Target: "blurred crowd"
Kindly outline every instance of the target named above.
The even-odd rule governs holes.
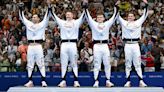
[[[0,72],[7,72],[26,71],[26,65],[27,61],[26,54],[27,56],[28,42],[26,36],[26,28],[19,19],[18,10],[19,10],[17,4],[21,1],[15,0],[0,0],[0,59]],[[149,15],[142,28],[142,36],[140,41],[142,66],[143,71],[147,72],[160,71],[164,71],[164,4],[164,0],[149,0]],[[60,33],[59,28],[53,20],[54,19],[50,18],[48,27],[46,29],[46,39],[43,45],[44,49],[45,59],[46,71],[60,71],[60,44],[61,42],[60,37]],[[91,31],[86,22],[85,22],[80,26],[79,38],[77,44],[78,49],[79,57],[77,62],[79,66],[79,71],[83,71],[85,72],[89,71],[93,71],[93,47],[92,36]],[[117,20],[110,30],[109,46],[111,55],[110,62],[112,66],[112,71],[124,71],[124,65],[125,61],[124,52],[124,48],[123,50],[124,43],[121,38],[121,30],[120,26]],[[54,7],[56,15],[63,19],[65,18],[65,12],[70,9],[73,10],[74,18],[77,19],[81,14],[83,10],[81,5],[83,1],[79,0],[52,0],[52,6]],[[116,0],[89,0],[89,10],[93,18],[96,18],[96,13],[103,10],[106,20],[107,20],[112,16],[113,12],[114,5],[116,2]],[[33,14],[39,14],[42,20],[44,15],[47,8],[46,0],[22,0],[25,4],[25,12],[26,18],[30,20]],[[120,9],[120,13],[122,17],[126,18],[129,11],[133,11],[137,19],[141,16],[144,4],[141,0],[121,0],[121,4],[119,5]],[[68,66],[68,71],[72,71],[71,65]],[[36,72],[38,69],[36,66],[35,68]],[[103,72],[103,66],[102,69]]]

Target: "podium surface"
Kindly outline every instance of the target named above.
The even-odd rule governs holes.
[[[6,92],[164,92],[164,89],[161,87],[131,87],[127,88],[123,87],[111,87],[113,88],[101,87],[96,88],[92,87],[81,87],[77,88],[73,87],[67,87],[63,88],[57,87],[29,87],[31,88],[23,87],[10,87],[8,91]]]

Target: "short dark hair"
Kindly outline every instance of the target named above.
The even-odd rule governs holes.
[[[97,14],[97,16],[102,15],[105,17],[104,12],[102,11],[98,11]]]
[[[68,8],[66,12],[70,12],[73,13],[73,10],[69,8],[69,10]]]
[[[132,10],[128,12],[127,15],[132,14],[135,16],[136,14],[137,16],[137,12],[133,10]]]
[[[37,15],[38,17],[39,18],[40,18],[40,14],[34,13],[36,14],[34,14],[31,16]]]

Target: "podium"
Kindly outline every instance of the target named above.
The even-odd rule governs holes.
[[[132,87],[128,88],[122,87],[114,87],[110,88],[104,87],[100,87],[96,88],[92,87],[81,87],[77,88],[73,87],[67,87],[63,88],[57,87],[29,87],[31,88],[23,87],[10,87],[8,91],[6,92],[164,92],[164,89],[161,87],[142,87],[144,88],[138,87]]]

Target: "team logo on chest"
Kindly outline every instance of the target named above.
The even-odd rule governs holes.
[[[128,28],[132,30],[129,31],[132,31],[139,27],[135,22],[128,22],[127,25]]]
[[[127,25],[127,27],[135,27],[136,26],[134,22],[128,22]]]
[[[64,25],[64,27],[69,28],[73,28],[74,24],[73,22],[66,22]]]
[[[98,29],[101,30],[103,30],[105,27],[104,23],[99,23],[98,25]]]
[[[31,25],[30,28],[34,30],[36,30],[38,25],[34,24],[36,25]]]

